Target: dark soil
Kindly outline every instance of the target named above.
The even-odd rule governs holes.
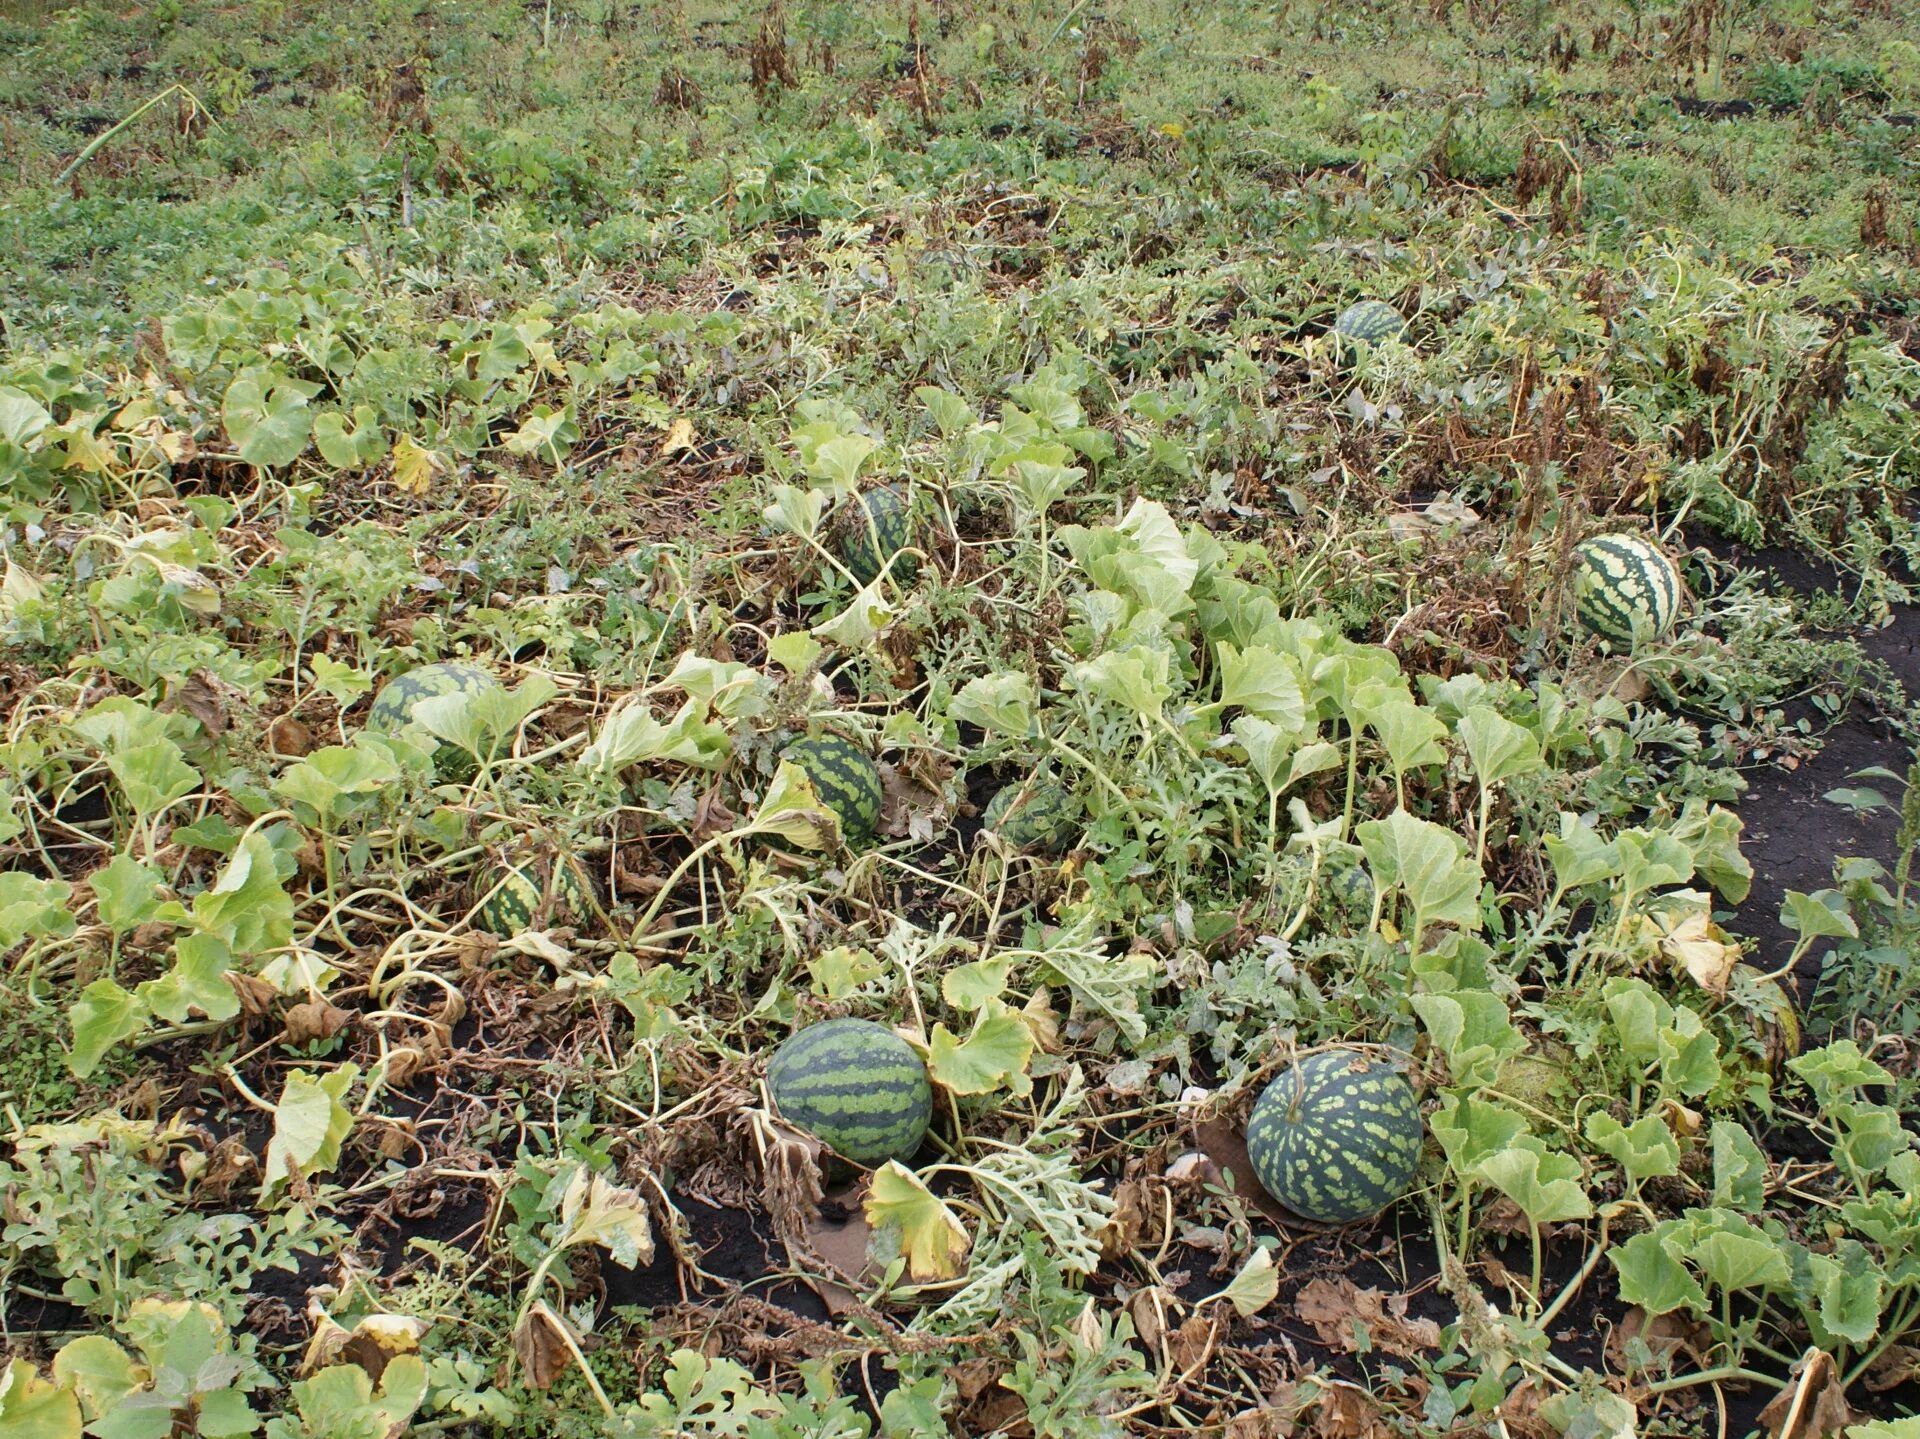
[[[1819,752],[1790,768],[1778,763],[1755,767],[1744,774],[1750,788],[1737,807],[1745,825],[1741,849],[1755,869],[1753,889],[1740,914],[1742,932],[1756,943],[1755,963],[1764,971],[1784,964],[1795,938],[1778,920],[1782,894],[1789,889],[1810,892],[1831,885],[1836,859],[1867,856],[1891,865],[1895,858],[1898,816],[1888,808],[1862,812],[1823,798],[1831,791],[1860,783],[1849,778],[1858,771],[1877,766],[1903,775],[1915,756],[1887,719],[1860,699],[1836,726],[1822,733]],[[1920,698],[1920,610],[1902,609],[1890,627],[1852,631],[1868,658],[1883,664],[1899,682],[1910,702]],[[1844,575],[1794,552],[1772,547],[1754,550],[1721,542],[1708,544],[1719,555],[1768,570],[1782,588],[1803,596],[1846,588]],[[1818,977],[1818,949],[1798,966],[1793,980],[1802,999],[1809,997]],[[1790,719],[1811,713],[1810,707],[1787,707]],[[1872,785],[1887,793],[1886,783]]]

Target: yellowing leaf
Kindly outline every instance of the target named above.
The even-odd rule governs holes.
[[[1241,1317],[1247,1318],[1261,1311],[1278,1296],[1279,1278],[1270,1249],[1263,1247],[1256,1249],[1241,1270],[1218,1297],[1226,1299]]]
[[[895,1161],[889,1161],[875,1173],[863,1207],[868,1221],[875,1229],[893,1225],[899,1232],[910,1275],[917,1280],[943,1280],[955,1276],[970,1247],[970,1239],[956,1215],[911,1172]]]
[[[1696,983],[1712,994],[1724,996],[1732,972],[1741,957],[1741,949],[1712,920],[1708,910],[1703,907],[1689,912],[1675,922],[1663,916],[1661,924],[1665,932],[1658,941],[1661,951],[1672,962],[1685,970]]]
[[[935,1023],[930,1037],[928,1067],[933,1079],[953,1093],[966,1095],[990,1093],[1005,1088],[1018,1098],[1032,1092],[1026,1070],[1034,1048],[1034,1036],[1019,1012],[996,998],[981,1008],[970,1035],[962,1042],[941,1023]]]
[[[664,458],[672,454],[692,449],[695,444],[694,430],[691,420],[683,416],[675,419],[670,424],[668,432],[659,449],[659,456]]]
[[[399,435],[392,447],[395,483],[402,490],[416,497],[423,497],[429,492],[436,477],[451,470],[450,462],[437,451],[421,447],[409,435]]]
[[[78,1399],[70,1389],[55,1386],[39,1378],[32,1364],[23,1359],[15,1359],[0,1375],[0,1432],[12,1439],[82,1439],[82,1416]]]

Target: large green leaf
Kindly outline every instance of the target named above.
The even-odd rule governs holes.
[[[1404,889],[1422,926],[1447,922],[1473,931],[1481,927],[1482,916],[1477,902],[1483,874],[1465,854],[1465,843],[1460,837],[1434,823],[1414,816],[1402,807],[1383,820],[1368,821],[1357,826],[1356,833],[1376,880],[1383,885],[1397,883]],[[1420,937],[1411,936],[1417,949]]]
[[[1458,726],[1458,733],[1465,744],[1477,779],[1484,789],[1539,769],[1545,764],[1537,740],[1529,730],[1504,718],[1490,705],[1476,704],[1463,715]]]

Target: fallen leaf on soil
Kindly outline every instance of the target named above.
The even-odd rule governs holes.
[[[663,458],[675,453],[687,451],[695,448],[695,434],[691,420],[684,416],[675,418],[671,423],[666,436],[659,448],[658,455]]]
[[[1810,1350],[1800,1364],[1797,1382],[1777,1395],[1761,1412],[1758,1422],[1773,1439],[1838,1439],[1856,1419],[1846,1400],[1844,1383],[1833,1357],[1823,1351]]]
[[[947,823],[947,807],[939,791],[930,787],[902,766],[881,765],[883,794],[881,832],[891,838],[908,838],[926,844]]]
[[[1150,1351],[1158,1351],[1167,1332],[1171,1308],[1176,1299],[1169,1291],[1159,1286],[1150,1286],[1136,1292],[1128,1301],[1128,1311],[1142,1344]]]
[[[869,1283],[879,1272],[870,1255],[871,1229],[863,1213],[855,1207],[836,1222],[818,1213],[806,1226],[804,1235],[807,1248],[840,1275],[859,1283]],[[829,1276],[811,1276],[808,1281],[835,1317],[859,1306],[859,1301],[853,1292]]]
[[[536,1303],[520,1322],[512,1336],[513,1348],[521,1363],[526,1381],[530,1387],[542,1391],[549,1389],[569,1365],[571,1354],[566,1335],[566,1321],[551,1311],[545,1303]]]
[[[1401,1294],[1386,1298],[1379,1289],[1360,1289],[1344,1278],[1336,1280],[1317,1278],[1305,1285],[1294,1301],[1296,1315],[1313,1328],[1324,1345],[1339,1352],[1358,1352],[1362,1345],[1354,1327],[1357,1320],[1374,1347],[1411,1359],[1424,1351],[1439,1347],[1440,1329],[1434,1321],[1406,1317],[1407,1297]]]
[[[1637,668],[1624,662],[1614,662],[1600,666],[1598,677],[1605,693],[1624,703],[1633,703],[1643,700],[1650,691],[1649,684]]]
[[[1644,1310],[1637,1306],[1630,1309],[1608,1339],[1607,1352],[1612,1368],[1622,1372],[1631,1369],[1625,1347],[1636,1337],[1646,1345],[1657,1361],[1669,1361],[1677,1354],[1684,1354],[1699,1363],[1711,1341],[1711,1335],[1704,1325],[1689,1319],[1678,1311],[1648,1318]]]
[[[1506,1432],[1514,1439],[1554,1439],[1558,1432],[1540,1413],[1540,1407],[1545,1395],[1536,1381],[1528,1378],[1512,1389],[1497,1407],[1496,1413]]]
[[[1175,1371],[1182,1374],[1197,1372],[1212,1354],[1218,1331],[1217,1323],[1199,1315],[1195,1315],[1186,1320],[1173,1334],[1168,1347],[1169,1361]]]
[[[1387,1432],[1380,1420],[1380,1408],[1367,1394],[1344,1385],[1327,1388],[1320,1396],[1315,1407],[1315,1433],[1319,1439],[1372,1439]]]
[[[1197,1145],[1225,1176],[1231,1176],[1233,1190],[1278,1223],[1299,1223],[1265,1193],[1256,1180],[1243,1135],[1232,1125],[1223,1120],[1211,1119],[1197,1124],[1195,1132]]]
[[[1874,1392],[1885,1392],[1920,1377],[1920,1348],[1897,1343],[1888,1349],[1868,1368],[1865,1377],[1866,1388]]]
[[[312,734],[306,725],[289,716],[282,716],[274,721],[268,728],[266,735],[269,750],[276,755],[290,757],[302,757],[310,753],[313,747]]]
[[[292,1005],[285,1014],[283,1042],[298,1045],[331,1038],[349,1022],[350,1013],[321,999]]]

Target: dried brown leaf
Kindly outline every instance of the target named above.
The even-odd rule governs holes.
[[[1304,1287],[1294,1301],[1295,1314],[1314,1329],[1323,1344],[1337,1352],[1357,1352],[1361,1347],[1358,1325],[1373,1347],[1410,1359],[1439,1346],[1440,1328],[1434,1321],[1407,1317],[1407,1298],[1403,1295],[1385,1296],[1376,1288],[1361,1289],[1345,1279],[1314,1278]]]
[[[513,1348],[521,1364],[525,1380],[530,1387],[540,1391],[548,1390],[567,1368],[572,1356],[566,1332],[566,1321],[554,1313],[543,1303],[537,1303],[527,1312],[512,1335]]]
[[[283,1041],[289,1044],[299,1045],[318,1040],[332,1039],[351,1019],[351,1013],[324,1000],[313,1000],[291,1006],[285,1014]]]
[[[1797,1382],[1779,1393],[1761,1412],[1758,1423],[1772,1439],[1838,1439],[1857,1419],[1846,1400],[1844,1379],[1833,1357],[1823,1351],[1810,1349],[1799,1365]]]

